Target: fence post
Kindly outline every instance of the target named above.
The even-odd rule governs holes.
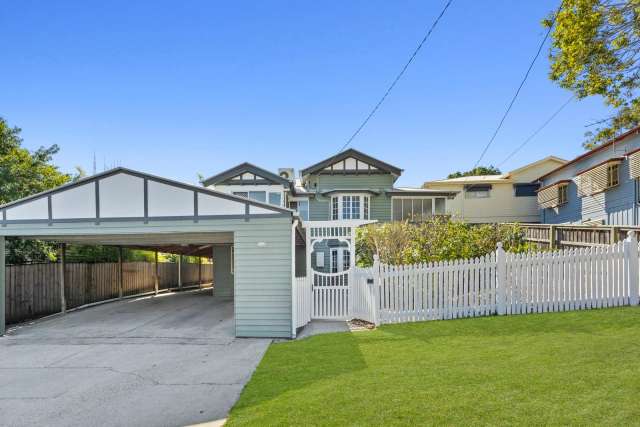
[[[556,228],[554,225],[550,225],[549,228],[549,249],[553,250],[554,249],[556,248]]]
[[[507,279],[506,268],[506,256],[502,242],[498,242],[496,252],[496,307],[498,315],[506,315],[506,309],[505,304],[506,300],[506,283]]]
[[[380,264],[379,258],[378,254],[374,254],[373,269],[373,294],[374,298],[373,305],[373,322],[376,326],[380,326],[379,309],[380,305],[379,300],[379,289],[381,281]]]
[[[60,296],[60,307],[62,313],[66,313],[66,304],[65,289],[66,267],[66,243],[61,243],[59,248],[60,258],[59,282]]]
[[[627,237],[624,242],[624,254],[627,265],[627,271],[629,283],[629,305],[639,305],[639,270],[638,247],[638,241],[635,232],[632,230],[628,230]]]
[[[6,286],[6,264],[5,257],[6,253],[5,246],[5,237],[0,235],[0,336],[4,335],[6,328],[5,318],[6,314],[5,310]]]

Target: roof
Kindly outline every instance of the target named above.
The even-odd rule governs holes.
[[[502,182],[509,179],[509,174],[502,174],[498,175],[491,175],[473,176],[469,176],[454,178],[432,181],[428,182],[428,184],[456,184],[479,183],[491,183]]]
[[[273,182],[284,185],[288,187],[290,183],[290,181],[276,174],[247,162],[245,162],[238,165],[217,174],[202,181],[203,186],[207,186],[214,185],[239,175],[245,172],[250,172]]]
[[[399,176],[402,174],[403,170],[397,167],[372,157],[355,149],[350,148],[324,160],[301,170],[300,172],[302,176],[318,172],[335,163],[348,158],[354,158],[362,161],[394,175]]]
[[[568,161],[565,159],[560,158],[556,156],[551,155],[537,161],[533,162],[511,171],[508,174],[510,175],[517,174],[548,161],[553,161],[561,164],[562,165],[566,164]]]
[[[279,212],[294,214],[293,210],[286,208],[280,207],[239,196],[234,195],[218,191],[157,176],[122,167],[118,167],[97,174],[38,193],[0,205],[0,209],[3,209],[22,204],[46,195],[57,193],[120,173],[124,173],[141,178],[181,188],[215,196],[226,199],[238,201],[247,204],[265,208]]]
[[[640,126],[637,126],[615,138],[571,160],[557,168],[538,178],[538,180],[542,180],[559,171],[570,165],[574,164],[599,152],[611,146],[616,143],[621,141],[632,135],[640,133]]]
[[[455,196],[459,191],[447,191],[430,189],[418,188],[400,187],[398,188],[394,188],[390,190],[385,191],[386,194],[392,196],[448,196]]]

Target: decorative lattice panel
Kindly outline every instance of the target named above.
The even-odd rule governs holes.
[[[579,174],[578,187],[578,192],[579,196],[589,196],[604,191],[609,188],[607,176],[609,166],[621,163],[621,159],[612,159],[612,160],[599,165]]]
[[[537,196],[538,203],[541,209],[550,208],[557,206],[559,201],[558,196],[558,188],[560,184],[554,184],[538,191]]]
[[[636,152],[630,154],[628,158],[629,160],[629,164],[630,178],[633,179],[640,178],[640,151],[636,151]]]

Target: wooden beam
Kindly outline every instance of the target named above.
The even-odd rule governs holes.
[[[0,336],[4,335],[6,329],[6,325],[5,318],[6,320],[5,305],[6,285],[5,281],[6,271],[5,257],[6,253],[5,246],[5,237],[0,235]]]
[[[61,242],[59,249],[60,258],[59,277],[60,299],[60,305],[62,313],[66,313],[66,303],[65,290],[66,268],[66,244]]]

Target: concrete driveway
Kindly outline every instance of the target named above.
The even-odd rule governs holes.
[[[266,339],[236,339],[233,335],[233,303],[217,301],[209,291],[167,295],[110,303],[16,328],[0,339],[0,424],[14,426],[38,425],[57,426],[81,425],[156,426],[176,426],[217,420],[225,417],[264,354],[271,341]]]

